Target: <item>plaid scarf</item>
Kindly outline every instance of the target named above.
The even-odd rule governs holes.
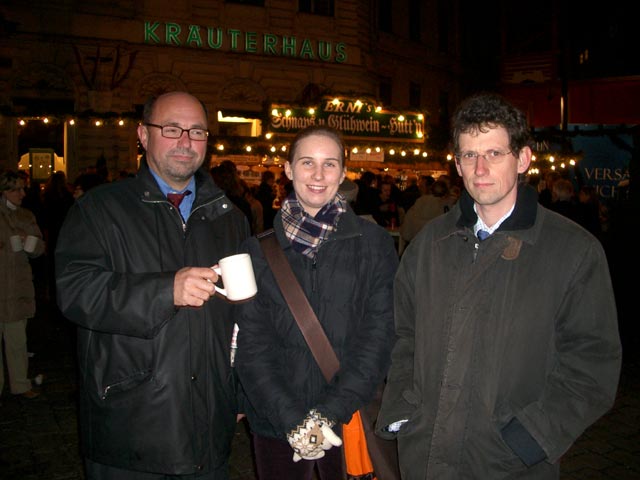
[[[323,206],[313,218],[306,213],[298,201],[295,192],[291,193],[284,201],[281,209],[284,231],[294,250],[310,258],[315,258],[319,246],[329,237],[330,233],[336,231],[340,215],[346,211],[346,202],[342,194],[337,193],[333,201]]]

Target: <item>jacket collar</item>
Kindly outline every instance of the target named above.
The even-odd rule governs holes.
[[[140,194],[143,199],[150,201],[166,201],[166,197],[162,193],[149,167],[144,156],[141,160],[139,169],[136,178],[139,182],[140,189]],[[195,172],[194,176],[196,184],[196,196],[194,200],[193,208],[215,197],[222,197],[224,194],[222,190],[216,186],[207,172],[201,168]]]
[[[500,226],[497,231],[516,231],[529,229],[535,225],[538,208],[538,197],[537,193],[531,186],[521,183],[518,187],[516,203],[512,213]],[[464,189],[459,200],[460,210],[460,215],[456,223],[457,227],[467,227],[472,229],[476,223],[477,219],[477,215],[473,208],[474,200]]]

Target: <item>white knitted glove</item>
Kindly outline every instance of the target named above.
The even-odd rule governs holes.
[[[314,410],[311,410],[299,425],[287,434],[288,441],[294,451],[293,457],[293,461],[298,463],[301,459],[308,460],[315,460],[324,457],[325,451],[335,446],[340,446],[342,443],[341,439],[331,430],[331,422]]]
[[[342,441],[339,436],[334,433],[331,427],[333,427],[335,422],[331,421],[316,410],[312,409],[308,414],[321,426],[321,430],[324,436],[324,438],[320,446],[324,451],[328,450],[333,447],[338,447],[342,445]]]

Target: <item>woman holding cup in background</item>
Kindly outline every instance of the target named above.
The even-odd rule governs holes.
[[[27,320],[35,315],[35,294],[29,258],[36,258],[44,253],[45,245],[33,213],[20,206],[25,195],[24,182],[15,170],[0,171],[0,191],[2,196],[0,203],[0,340],[4,338],[4,351],[6,359],[11,393],[29,399],[36,398],[40,394],[33,389],[31,381],[28,377],[28,360],[26,330]],[[0,394],[4,386],[4,365],[0,351]]]

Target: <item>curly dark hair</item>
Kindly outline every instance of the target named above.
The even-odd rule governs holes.
[[[464,100],[457,108],[452,118],[452,138],[454,151],[459,153],[459,139],[461,134],[471,133],[476,131],[485,132],[492,128],[501,127],[505,128],[509,136],[509,146],[514,153],[519,152],[524,146],[531,146],[531,135],[527,120],[523,112],[511,104],[503,97],[494,93],[478,93]]]
[[[7,169],[2,169],[0,172],[0,192],[15,189],[19,181],[23,180],[18,171]]]

